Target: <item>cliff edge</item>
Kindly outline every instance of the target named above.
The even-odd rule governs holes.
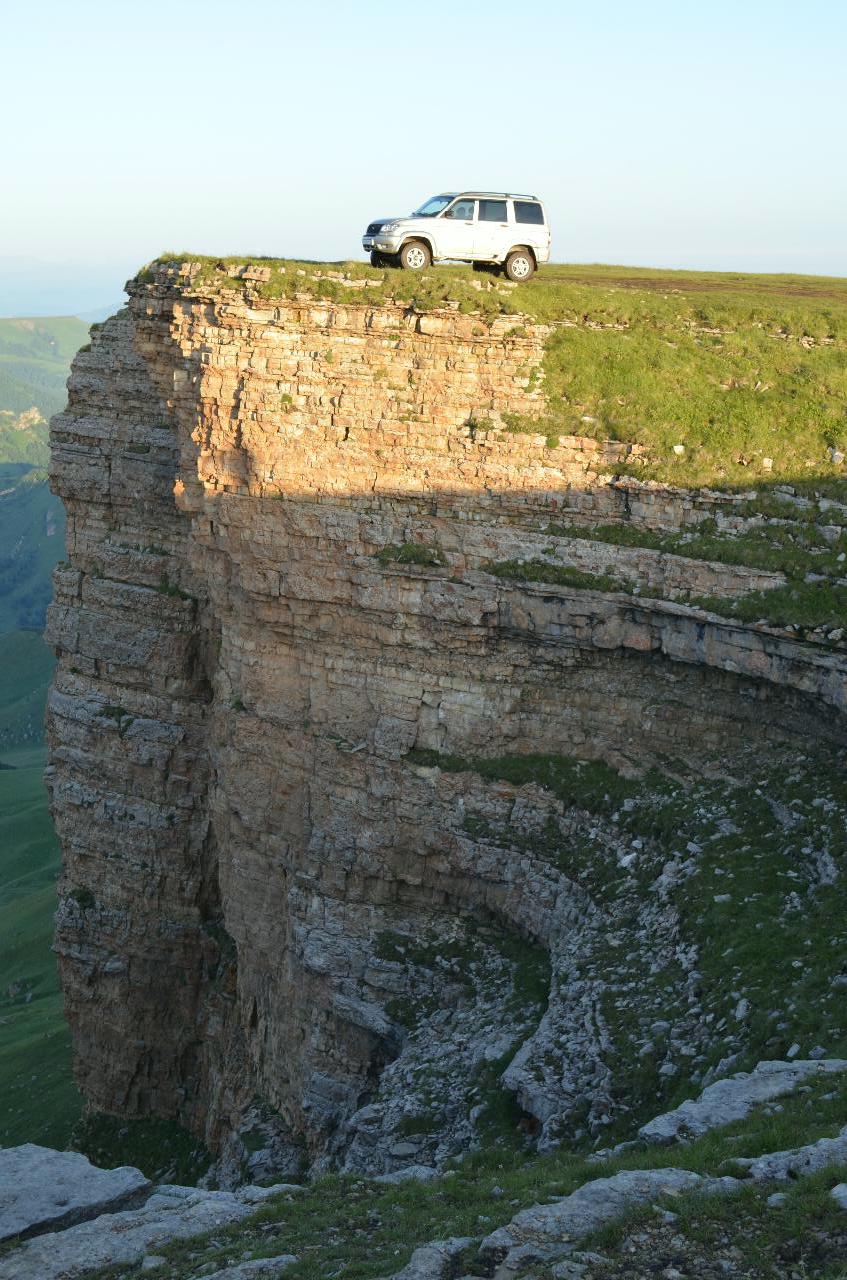
[[[791,893],[807,893],[825,911],[838,870],[847,656],[837,625],[794,626],[734,606],[786,589],[785,574],[747,554],[767,521],[748,493],[685,489],[629,478],[638,446],[526,429],[544,414],[544,352],[552,324],[379,299],[351,287],[350,298],[262,297],[249,276],[212,286],[183,264],[159,264],[129,286],[129,306],[98,329],[74,363],[67,410],[52,420],[52,484],[68,511],[68,561],[57,569],[48,635],[60,658],[48,710],[52,807],[64,854],[56,943],[80,1086],[94,1111],[173,1118],[207,1142],[231,1180],[335,1163],[374,1174],[431,1166],[476,1141],[503,1111],[539,1146],[593,1139],[652,1100],[677,1101],[733,1064],[786,1054],[795,1031],[790,1012],[755,1008],[756,960],[723,981],[708,942],[778,921]],[[826,552],[840,553],[845,509],[830,501],[813,515]],[[808,503],[787,491],[773,525],[809,528]],[[708,524],[714,554],[690,544]]]

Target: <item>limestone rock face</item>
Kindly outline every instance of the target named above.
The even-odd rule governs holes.
[[[579,970],[587,940],[609,927],[606,906],[525,843],[534,832],[582,840],[588,823],[542,789],[441,770],[419,754],[563,753],[635,770],[659,758],[692,759],[754,729],[762,743],[844,738],[845,654],[687,606],[678,596],[757,591],[779,575],[572,540],[559,545],[558,563],[615,576],[652,584],[663,599],[504,580],[489,572],[492,563],[543,554],[551,519],[637,519],[649,527],[678,529],[692,518],[690,495],[611,481],[629,446],[573,437],[550,449],[543,437],[497,430],[505,414],[541,412],[532,372],[541,366],[544,329],[447,312],[422,316],[404,306],[214,295],[162,276],[130,286],[130,306],[104,325],[74,363],[68,409],[52,421],[52,483],[68,510],[68,562],[57,570],[48,634],[60,657],[48,708],[52,805],[64,855],[56,941],[80,1088],[94,1107],[111,1113],[173,1116],[207,1141],[233,1175],[277,1176],[307,1158],[377,1173],[433,1164],[471,1139],[481,1080],[504,1076],[542,1140],[554,1141],[572,1114],[600,1126],[614,1109],[601,998]],[[679,944],[676,914],[659,896],[637,918],[653,960],[696,998],[695,962]],[[535,949],[548,967],[549,997],[529,1008],[509,939]],[[424,981],[419,952],[434,937],[448,959]],[[404,1100],[420,1080],[436,1082],[414,1116]],[[427,1138],[426,1109],[437,1108],[442,1139]],[[491,838],[507,827],[521,840]]]

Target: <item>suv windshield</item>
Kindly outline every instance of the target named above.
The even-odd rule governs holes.
[[[451,195],[439,195],[429,199],[410,216],[416,217],[435,217],[449,204],[454,197]]]

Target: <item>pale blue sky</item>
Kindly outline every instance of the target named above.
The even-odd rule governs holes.
[[[335,258],[362,257],[359,236],[369,217],[406,212],[434,191],[467,186],[534,191],[548,202],[557,261],[847,274],[847,88],[847,3],[837,0],[806,6],[796,0],[681,2],[517,3],[513,0],[374,0],[370,3],[161,0],[129,5],[115,0],[43,0],[6,7],[2,27],[3,194],[0,203],[0,312],[62,309],[83,310],[118,299],[125,276],[164,248]]]

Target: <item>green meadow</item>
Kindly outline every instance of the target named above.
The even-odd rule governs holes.
[[[70,1035],[63,1017],[54,956],[51,947],[59,851],[48,810],[43,778],[45,759],[43,747],[0,754],[0,1146],[31,1142],[62,1148],[66,1145],[82,1104],[72,1081],[70,1065]]]
[[[65,1147],[82,1105],[72,1082],[69,1032],[64,1020],[51,944],[59,852],[48,809],[43,777],[45,762],[43,731],[44,706],[55,659],[40,635],[51,592],[50,573],[64,553],[64,514],[60,502],[50,494],[45,474],[49,456],[47,419],[66,404],[65,384],[72,355],[87,338],[88,325],[73,317],[38,319],[0,319],[0,1146],[30,1141]]]

